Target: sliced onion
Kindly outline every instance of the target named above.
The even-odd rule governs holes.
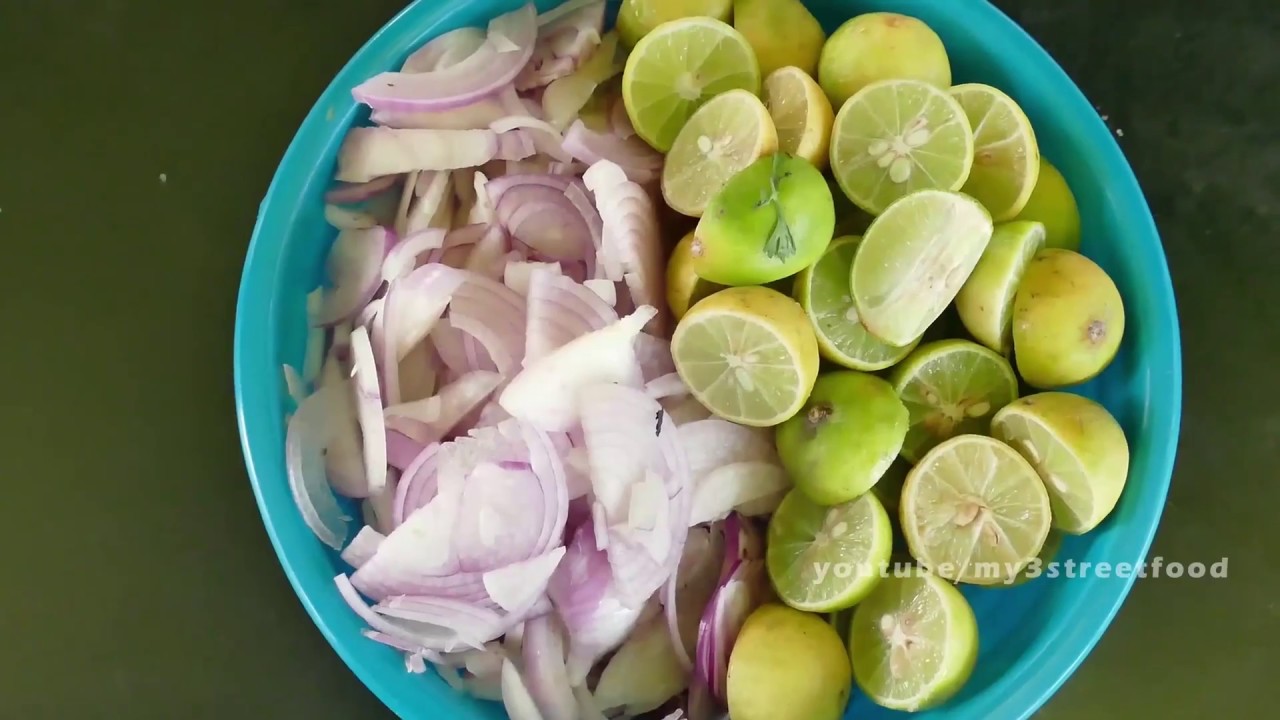
[[[411,402],[425,398],[435,394],[439,362],[430,344],[426,342],[419,342],[399,361],[397,370],[399,390],[399,397],[389,396],[385,399],[388,404]]]
[[[359,211],[327,203],[324,208],[324,218],[329,225],[339,230],[361,230],[375,228],[380,224],[378,218],[367,212]]]
[[[330,288],[325,291],[322,305],[316,314],[316,324],[328,326],[354,318],[373,298],[381,284],[381,267],[387,254],[395,242],[395,236],[385,228],[376,227],[363,230],[351,230],[340,232],[330,250],[327,261]]]
[[[448,229],[447,216],[451,214],[451,205],[452,201],[450,175],[450,171],[420,171],[414,190],[414,199],[411,200],[403,222],[403,227],[396,230],[403,235],[417,233],[431,228]]]
[[[616,285],[611,281],[595,278],[584,280],[582,284],[594,293],[610,307],[615,307],[617,302]]]
[[[669,341],[646,332],[637,336],[635,344],[637,359],[642,371],[643,378],[646,383],[677,371],[671,352]]]
[[[371,629],[380,635],[375,637],[385,636],[395,642],[392,646],[401,649],[409,647],[421,650],[451,652],[467,644],[453,630],[433,624],[386,617],[375,612],[367,605],[346,575],[338,575],[334,579],[341,596],[357,615],[369,625]]]
[[[463,27],[442,34],[429,41],[407,58],[401,69],[401,73],[411,73],[430,72],[451,67],[480,49],[486,40],[486,31],[473,27]]]
[[[507,115],[507,108],[499,99],[500,93],[493,96],[481,98],[462,106],[446,110],[432,111],[374,110],[370,119],[377,125],[393,128],[413,129],[462,130],[484,130],[493,122]]]
[[[388,464],[393,467],[403,471],[409,468],[417,457],[426,449],[426,445],[419,442],[399,431],[388,427],[387,434],[387,442]]]
[[[441,229],[427,229],[406,236],[389,251],[382,265],[382,279],[389,282],[404,277],[417,267],[426,263],[432,250],[442,249],[447,230]]]
[[[356,87],[353,92],[355,99],[376,109],[395,110],[444,110],[465,105],[475,100],[492,94],[515,78],[531,57],[537,35],[536,10],[531,2],[519,9],[495,18],[488,26],[488,38],[476,51],[460,62],[444,69],[419,73],[382,73]]]
[[[497,135],[498,143],[498,149],[493,158],[500,160],[513,161],[525,159],[534,154],[536,148],[532,135],[524,130],[513,130]]]
[[[547,432],[565,432],[575,424],[578,417],[579,394],[587,387],[610,382],[636,382],[638,374],[634,341],[640,330],[657,312],[653,307],[646,307],[604,328],[579,337],[526,367],[515,376],[499,397],[499,402],[507,412]]]
[[[781,467],[773,462],[748,461],[729,463],[713,469],[696,480],[692,498],[692,506],[689,524],[694,525],[723,519],[736,509],[746,514],[770,514],[791,485],[789,477]],[[750,513],[745,512],[743,508],[751,509]]]
[[[678,373],[669,373],[645,382],[645,392],[651,397],[658,400],[670,397],[679,397],[689,395],[689,389]]]
[[[630,717],[656,710],[687,687],[689,677],[677,657],[662,617],[655,616],[636,628],[606,665],[594,693],[597,705],[606,713],[621,708]]]
[[[514,663],[509,659],[505,659],[502,666],[501,677],[501,692],[503,704],[507,714],[511,720],[545,720],[539,710],[524,681]]]
[[[492,280],[501,281],[510,254],[509,249],[511,244],[505,231],[501,226],[495,225],[488,229],[472,249],[462,268]]]
[[[376,599],[402,594],[412,594],[430,589],[431,580],[459,572],[458,559],[451,540],[461,501],[461,487],[446,487],[429,502],[405,517],[403,522],[390,531],[379,547],[378,552],[352,575],[351,582],[366,596]]]
[[[397,596],[386,599],[373,607],[374,612],[385,617],[439,626],[455,632],[465,646],[482,649],[487,641],[500,635],[503,625],[503,616],[493,610],[462,601],[446,598],[418,596]]]
[[[752,462],[776,462],[776,453],[773,442],[768,430],[748,427],[717,418],[712,418],[682,425],[680,431],[680,438],[695,484],[707,473],[717,468],[731,463]]]
[[[286,436],[286,467],[291,491],[304,521],[322,542],[336,550],[341,549],[347,533],[347,518],[338,505],[328,485],[324,467],[323,451],[331,432],[328,426],[330,409],[343,400],[340,388],[322,387],[301,403],[289,421]]]
[[[612,106],[610,119],[613,132],[616,136],[625,139],[630,138],[636,135],[635,130],[631,122],[623,100],[620,96]]]
[[[603,161],[608,161],[620,167],[631,182],[642,184],[649,183],[659,178],[663,163],[663,156],[637,137],[592,132],[580,119],[571,124],[565,133],[563,143],[564,150],[575,159],[590,165]]]
[[[527,303],[529,293],[531,278],[535,272],[543,271],[557,275],[561,274],[559,263],[545,262],[515,261],[506,263],[503,275],[503,283],[518,294],[525,297]]]
[[[301,374],[294,368],[287,364],[283,366],[283,372],[287,393],[295,405],[301,402],[309,393],[308,385],[302,378]]]
[[[429,262],[436,262],[455,268],[462,268],[465,264],[467,258],[473,248],[487,230],[487,226],[482,224],[471,224],[453,230],[446,234],[442,248],[437,251],[432,251],[429,257]]]
[[[559,162],[571,162],[574,158],[562,148],[563,139],[560,130],[545,121],[529,115],[522,106],[519,111],[499,119],[490,124],[489,129],[501,134],[514,130],[522,129],[530,136],[535,148],[538,152]],[[519,98],[514,98],[514,102],[519,102]]]
[[[449,130],[377,127],[349,129],[339,153],[336,179],[349,182],[363,182],[382,175],[404,173],[420,170],[447,170],[478,166],[498,156],[500,151],[513,149],[504,147],[498,135],[489,130]]]
[[[576,119],[599,85],[620,72],[621,68],[617,60],[617,33],[610,32],[603,36],[599,45],[583,63],[572,74],[555,80],[546,87],[542,99],[543,116],[555,127],[562,130],[566,128]]]
[[[596,206],[604,222],[600,265],[608,279],[625,282],[635,304],[663,305],[665,274],[662,241],[654,205],[643,187],[627,179],[622,168],[611,162],[602,160],[593,164],[584,175],[584,183],[595,195]],[[666,315],[659,315],[650,330],[658,334],[664,334],[667,323]]]
[[[715,699],[725,702],[726,680],[729,657],[743,623],[764,598],[763,585],[765,581],[762,564],[758,561],[739,562],[716,593],[703,616],[699,631],[697,672]]]
[[[522,655],[529,692],[545,720],[578,720],[578,707],[566,671],[565,640],[558,618],[552,614],[527,621],[522,642]]]
[[[380,318],[381,332],[375,334],[381,342],[381,357],[379,365],[387,377],[384,384],[388,389],[387,405],[401,402],[399,383],[399,366],[419,344],[425,340],[466,280],[465,276],[458,271],[438,263],[431,263],[413,270],[407,275],[389,284],[383,311]]]
[[[723,528],[693,527],[689,530],[677,570],[664,587],[664,614],[677,659],[686,670],[692,669],[700,620],[706,607],[719,585],[724,552]]]
[[[483,583],[488,594],[495,604],[510,613],[525,611],[534,605],[537,599],[545,593],[547,583],[565,554],[565,547],[558,547],[542,555],[527,560],[515,562],[500,568],[488,571],[483,574]]]
[[[387,454],[385,428],[383,420],[382,402],[376,368],[374,355],[366,328],[358,327],[352,332],[352,347],[357,407],[357,414],[364,441],[363,452],[366,476],[370,493],[377,492],[385,486],[387,477]]]
[[[526,312],[524,299],[501,283],[475,273],[467,272],[465,283],[455,291],[449,314],[449,327],[471,337],[482,349],[485,358],[469,357],[464,367],[449,366],[456,371],[487,369],[489,361],[498,372],[508,376],[517,370],[524,355],[524,321]],[[442,358],[448,365],[450,361],[442,352]]]
[[[383,488],[375,492],[371,492],[367,498],[361,503],[362,515],[364,522],[385,535],[393,531],[392,513],[398,478],[398,471],[389,468],[387,474],[387,482]]]
[[[369,180],[363,183],[340,183],[326,192],[324,196],[325,202],[339,205],[360,203],[393,187],[401,178],[396,175],[388,175]]]
[[[366,524],[357,534],[341,553],[342,560],[354,568],[359,568],[372,557],[385,537],[385,536]]]
[[[689,423],[713,417],[713,413],[692,395],[666,397],[660,401],[677,426],[683,426]]]
[[[502,376],[496,373],[474,371],[443,387],[438,394],[426,399],[388,407],[385,411],[386,424],[389,429],[399,431],[415,442],[425,445],[440,441],[468,414],[486,400],[502,381]]]
[[[577,338],[591,332],[605,328],[618,320],[617,314],[586,287],[560,274],[558,270],[537,270],[530,274],[527,300],[528,316],[526,332],[524,365],[527,366]]]
[[[765,540],[761,531],[755,523],[735,512],[730,514],[723,524],[723,532],[725,540],[725,555],[720,578],[722,584],[740,561],[762,560],[764,556]]]

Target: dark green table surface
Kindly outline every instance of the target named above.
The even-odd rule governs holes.
[[[0,0],[0,304],[6,324],[0,334],[0,469],[6,518],[0,599],[0,717],[14,720],[120,718],[390,718],[389,714],[336,657],[305,614],[280,570],[262,528],[240,457],[232,400],[230,343],[239,270],[259,200],[296,125],[336,70],[400,6],[399,0],[173,2],[169,0]],[[1043,719],[1236,718],[1274,716],[1280,697],[1275,674],[1280,662],[1280,389],[1275,361],[1280,353],[1280,100],[1280,15],[1273,0],[1174,1],[1002,0],[1002,4],[1054,54],[1114,127],[1155,209],[1172,269],[1182,319],[1186,401],[1178,470],[1153,554],[1185,562],[1230,557],[1228,580],[1141,580],[1100,646],[1043,712]]]

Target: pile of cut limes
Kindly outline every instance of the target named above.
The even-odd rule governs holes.
[[[936,33],[916,17],[875,12],[851,18],[828,38],[799,0],[626,0],[619,19],[620,35],[631,48],[621,83],[625,108],[638,136],[666,155],[660,190],[670,209],[696,220],[696,227],[675,245],[667,270],[667,301],[679,322],[671,343],[677,369],[695,398],[719,417],[745,425],[776,428],[776,449],[795,486],[770,518],[766,561],[778,597],[795,611],[829,615],[851,648],[851,674],[873,702],[910,712],[942,704],[965,683],[977,658],[976,617],[955,584],[1018,585],[1055,552],[1062,534],[1082,534],[1098,526],[1116,506],[1128,473],[1128,445],[1119,423],[1101,404],[1066,390],[1098,375],[1114,360],[1124,333],[1124,302],[1109,275],[1080,252],[1080,217],[1068,182],[1041,154],[1032,125],[1015,100],[997,88],[977,83],[954,85],[946,49]],[[745,678],[754,650],[740,650],[730,663],[729,706],[734,718],[837,718],[843,696],[804,698],[733,680],[734,668]],[[776,636],[750,639],[762,656],[807,640],[787,635],[788,620],[753,625]],[[891,563],[896,545],[910,554],[909,569]],[[859,235],[836,234],[847,227],[866,227]]]

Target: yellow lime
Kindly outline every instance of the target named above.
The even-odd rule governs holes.
[[[1011,585],[1021,585],[1042,575],[1049,571],[1049,565],[1056,561],[1056,557],[1061,548],[1065,536],[1060,530],[1051,529],[1039,554],[1021,570],[1016,578],[1012,581]]]
[[[757,96],[745,90],[735,89],[718,95],[696,110],[677,135],[665,159],[661,182],[662,195],[671,208],[689,217],[701,217],[707,205],[729,180],[762,156],[774,153],[778,146],[778,137],[768,111]]]
[[[869,84],[887,79],[915,79],[946,89],[951,85],[951,69],[945,48],[936,33],[923,22],[913,17],[894,13],[877,12],[860,15],[848,20],[831,35],[822,49],[818,73],[819,82],[834,106],[838,108],[850,97]]]
[[[1015,221],[995,226],[991,239],[979,262],[956,296],[955,306],[965,329],[984,345],[1007,357],[1012,351],[1012,313],[1016,290],[1030,261],[1044,246],[1045,234],[1043,224],[1031,221]]]
[[[875,336],[892,345],[907,346],[921,336],[949,305],[977,263],[989,242],[993,228],[989,215],[979,203],[963,194],[927,189],[907,195],[886,209],[868,228],[857,251],[851,271],[851,289],[861,322]]]
[[[885,80],[863,87],[841,107],[834,121],[830,150],[830,163],[834,176],[845,193],[854,203],[876,216],[895,201],[912,192],[924,189],[954,191],[962,188],[970,173],[974,149],[973,133],[967,117],[958,102],[945,91],[925,82],[914,80]]]
[[[1060,392],[1046,392],[1028,396],[1003,408],[992,421],[993,434],[1019,451],[1036,469],[1048,490],[1052,505],[1054,526],[1069,534],[1082,534],[1098,526],[1113,510],[1126,485],[1129,461],[1129,451],[1125,434],[1117,421],[1102,405],[1078,395]]]
[[[894,369],[890,379],[909,413],[910,425],[901,453],[906,460],[914,462],[942,441],[959,434],[987,434],[994,414],[1018,397],[1018,382],[1010,363],[1002,356],[979,344],[964,339],[949,339],[923,344]]]
[[[892,366],[910,353],[916,343],[901,347],[890,345],[871,334],[861,323],[851,295],[850,284],[851,269],[860,238],[855,236],[834,239],[823,256],[796,276],[794,295],[804,308],[814,326],[821,354],[828,361],[856,370],[875,371]]]
[[[698,108],[715,96],[733,89],[744,89],[756,94],[760,87],[760,73],[754,53],[745,38],[731,26],[719,20],[703,17],[688,17],[661,24],[644,36],[633,48],[624,67],[622,84],[625,107],[637,134],[657,150],[667,152],[688,119]]]
[[[826,37],[821,25],[800,0],[734,0],[733,24],[750,42],[758,59],[762,75],[767,75],[781,67],[794,66],[811,75],[816,75],[819,59]]]
[[[1015,219],[1037,221],[1045,226],[1046,235],[1045,246],[1051,248],[1059,248],[1078,251],[1081,243],[1081,219],[1075,198],[1063,175],[1042,156],[1035,186],[1028,200]]]
[[[677,322],[693,304],[724,287],[704,280],[695,273],[691,249],[695,233],[689,232],[677,243],[668,260],[666,271],[666,289],[668,306]]]
[[[633,46],[645,35],[658,26],[666,22],[686,17],[701,16],[709,17],[725,22],[729,21],[732,10],[732,0],[623,0],[619,8],[616,24],[616,28],[621,40],[629,47]]]
[[[954,86],[950,91],[964,109],[974,133],[974,159],[970,174],[962,190],[984,204],[996,222],[1012,219],[1024,208],[1036,184],[1040,167],[1038,146],[1031,123],[1014,100],[1000,90],[985,84],[972,83]]]
[[[802,612],[778,603],[768,603],[757,608],[747,619],[733,645],[728,665],[726,689],[728,711],[733,720],[839,720],[844,713],[852,687],[850,661],[841,636],[818,615]]]
[[[698,302],[681,319],[672,337],[671,348],[678,373],[699,402],[721,418],[751,426],[774,426],[791,417],[802,407],[816,380],[819,362],[817,342],[807,317],[799,304],[787,296],[765,287],[729,287]]]
[[[979,644],[976,618],[970,606],[957,588],[936,575],[920,569],[915,569],[909,573],[895,574],[884,579],[855,610],[851,625],[849,644],[856,682],[874,703],[891,709],[914,712],[934,707],[954,696],[968,680],[976,663]]]
[[[1051,525],[1050,501],[1043,482],[1029,462],[1007,444],[983,435],[959,435],[938,445],[921,459],[906,477],[900,507],[902,529],[911,552],[924,567],[948,580],[984,585],[1009,583],[1041,550]]]
[[[834,117],[830,102],[815,81],[801,69],[788,65],[770,73],[765,79],[763,85],[764,101],[776,129],[779,149],[783,152],[801,157],[822,169],[828,162],[830,135]]]

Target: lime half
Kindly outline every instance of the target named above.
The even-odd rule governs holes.
[[[1029,199],[1015,219],[1041,222],[1045,226],[1046,236],[1045,247],[1058,248],[1078,251],[1081,243],[1081,219],[1075,198],[1063,175],[1042,156],[1036,184],[1030,195]]]
[[[801,306],[790,298],[766,287],[732,287],[718,292],[696,303],[678,323],[670,345],[677,370],[696,399],[714,414],[730,421],[753,426],[773,426],[791,417],[803,406],[816,381],[819,359],[816,337]]]
[[[885,80],[866,86],[847,101],[835,116],[830,149],[830,165],[841,188],[854,203],[873,214],[879,214],[895,201],[911,192],[924,189],[953,191],[961,189],[970,173],[974,150],[973,133],[964,110],[947,92],[925,82],[914,80]]]
[[[909,573],[897,573],[884,579],[854,611],[849,640],[855,681],[874,703],[892,709],[913,712],[937,706],[952,697],[967,682],[975,665],[979,646],[976,617],[964,597],[955,587],[939,577],[924,570],[914,569]]]
[[[746,90],[731,90],[715,97],[695,111],[677,135],[665,160],[661,180],[662,195],[671,208],[687,216],[700,217],[710,201],[732,177],[764,155],[775,153],[779,144],[772,119],[760,99]]]
[[[787,65],[769,74],[763,81],[763,98],[777,130],[779,148],[784,152],[804,158],[820,169],[828,162],[830,137],[834,112],[829,101],[814,79],[797,67]]]
[[[1048,490],[1052,505],[1054,526],[1067,533],[1080,534],[1093,529],[1113,510],[1126,484],[1129,460],[1129,449],[1123,430],[1115,419],[1102,405],[1078,395],[1060,392],[1046,392],[1028,396],[1002,409],[992,421],[992,434],[1018,450],[1036,469]]]
[[[666,272],[666,293],[668,305],[675,319],[679,321],[693,304],[724,287],[704,280],[695,273],[691,248],[695,237],[693,232],[689,232],[676,245],[669,256]]]
[[[663,23],[687,17],[704,16],[727,22],[731,18],[732,8],[732,0],[623,0],[619,8],[616,25],[621,40],[628,46],[634,46],[644,36]]]
[[[1009,583],[1041,550],[1051,525],[1050,502],[1043,482],[1029,463],[1011,447],[989,437],[962,434],[935,447],[908,474],[901,500],[901,526],[913,556],[929,569],[948,580],[984,585]]]
[[[656,149],[665,152],[670,150],[680,130],[698,107],[719,94],[734,89],[744,89],[757,94],[760,88],[760,73],[754,53],[745,38],[731,26],[719,20],[703,17],[689,17],[660,24],[638,41],[628,57],[623,73],[623,98],[628,115],[638,135]]]
[[[820,260],[804,270],[796,277],[794,294],[804,308],[814,326],[821,354],[827,360],[848,368],[867,371],[876,371],[892,366],[906,356],[914,348],[915,342],[903,348],[891,345],[871,335],[861,323],[851,295],[850,276],[852,265],[860,238],[855,236],[834,239]]]
[[[983,203],[997,222],[1013,218],[1024,208],[1036,184],[1040,167],[1038,146],[1031,123],[1016,102],[1002,91],[988,85],[973,83],[955,86],[949,91],[964,109],[974,133],[974,159],[969,176],[962,189]]]
[[[768,528],[766,563],[771,580],[779,598],[796,609],[824,613],[851,607],[863,599],[878,583],[889,560],[893,543],[893,533],[888,515],[874,494],[868,493],[853,501],[831,506],[818,505],[798,490],[791,490],[774,513]]]
[[[988,213],[978,202],[963,194],[934,190],[924,190],[907,195],[886,209],[868,228],[857,251],[851,272],[852,294],[861,322],[876,337],[894,346],[906,346],[918,339],[949,305],[978,262],[991,237],[993,227]]]
[[[923,344],[893,370],[891,381],[909,413],[910,425],[902,451],[902,457],[913,463],[941,442],[958,434],[987,434],[995,413],[1018,397],[1018,381],[1010,363],[992,350],[967,340],[950,339]]]
[[[1015,221],[995,226],[991,239],[979,262],[956,296],[955,306],[965,328],[982,344],[1007,357],[1012,351],[1012,313],[1016,290],[1030,261],[1045,246],[1045,233],[1043,224],[1031,221]]]

